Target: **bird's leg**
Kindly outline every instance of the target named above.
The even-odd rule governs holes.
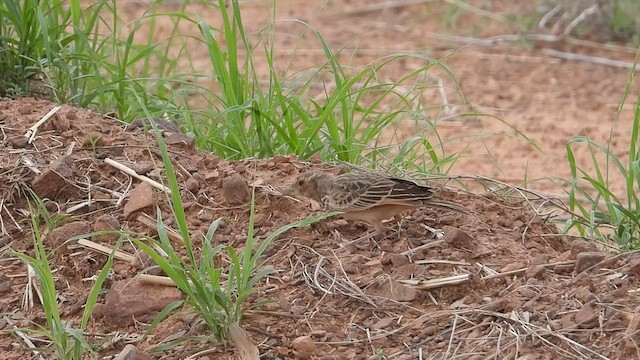
[[[397,234],[398,239],[400,239],[400,237],[402,229],[402,221],[403,219],[401,215],[400,214],[396,214],[395,216],[394,214],[394,219],[397,223],[397,229],[398,227]]]
[[[371,248],[373,249],[378,248],[379,250],[379,244],[378,246],[377,241],[379,241],[385,238],[385,230],[384,226],[380,220],[379,220],[370,224],[373,225],[374,229],[374,233],[370,236],[369,240]]]

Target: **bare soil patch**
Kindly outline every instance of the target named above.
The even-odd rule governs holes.
[[[621,358],[638,354],[639,301],[636,295],[640,275],[638,255],[607,255],[589,243],[561,235],[555,225],[533,211],[527,202],[516,199],[506,200],[492,194],[469,194],[442,187],[438,195],[474,210],[474,216],[422,209],[406,214],[401,224],[387,223],[390,235],[373,249],[363,235],[370,229],[362,224],[350,223],[338,218],[287,232],[273,243],[263,260],[277,272],[261,283],[246,305],[271,298],[274,302],[247,313],[241,324],[266,359],[301,357],[298,336],[310,336],[315,344],[311,359],[364,359],[383,354],[390,358],[498,358]],[[23,164],[30,162],[47,177],[65,173],[64,184],[50,191],[46,205],[52,213],[69,214],[69,220],[44,240],[57,281],[63,318],[77,322],[94,276],[102,269],[107,257],[68,241],[68,237],[99,229],[115,228],[141,235],[155,236],[154,231],[143,225],[138,215],[142,212],[155,217],[154,207],[142,202],[129,205],[132,201],[151,198],[160,208],[166,223],[173,226],[166,196],[157,189],[140,190],[140,181],[114,169],[105,159],[138,165],[138,171],[157,181],[164,177],[155,137],[89,111],[65,106],[39,130],[32,145],[23,141],[26,130],[54,106],[49,102],[24,99],[0,101],[0,117],[5,139],[0,144],[1,182],[3,196],[0,311],[22,328],[44,323],[42,307],[36,302],[32,309],[21,307],[27,281],[25,265],[4,253],[8,247],[32,255],[33,246],[22,188],[36,184],[39,176]],[[231,162],[195,150],[185,137],[165,132],[185,203],[191,233],[197,243],[213,219],[225,219],[214,241],[243,249],[250,211],[245,198],[227,200],[225,179],[240,177],[256,188],[256,229],[262,238],[279,227],[313,213],[307,202],[297,202],[269,190],[282,186],[307,169],[339,170],[326,164],[300,162],[289,157]],[[118,260],[110,276],[91,321],[88,333],[100,356],[113,356],[130,343],[143,351],[176,337],[206,334],[206,330],[193,316],[177,315],[164,321],[147,340],[141,340],[146,328],[165,300],[179,296],[173,288],[140,284],[138,276],[146,265]],[[7,332],[12,327],[3,320],[0,349],[5,359],[24,359],[34,356],[21,339]],[[207,346],[189,341],[163,353],[152,353],[154,358],[181,359]],[[432,280],[467,275],[470,280],[461,284],[424,289]],[[235,356],[233,346],[216,348],[201,358],[220,359]],[[114,237],[103,236],[90,239],[106,245],[115,245]],[[129,243],[122,249],[134,256],[139,252]],[[445,230],[441,239],[426,227]],[[48,346],[42,339],[31,338],[39,346]],[[87,200],[88,205],[68,210]]]

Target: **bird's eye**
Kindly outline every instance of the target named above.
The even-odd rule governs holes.
[[[299,179],[297,183],[299,185],[297,186],[302,186],[304,183],[304,179]]]

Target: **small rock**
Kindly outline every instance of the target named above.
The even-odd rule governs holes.
[[[518,262],[514,262],[507,265],[500,269],[500,272],[505,273],[503,272],[508,272],[517,270],[522,269],[526,267],[523,263]]]
[[[372,329],[376,330],[383,329],[388,327],[394,322],[393,318],[389,317],[387,317],[380,320],[376,323],[371,326]]]
[[[122,326],[133,325],[135,320],[142,321],[153,321],[154,317],[169,304],[178,300],[183,299],[183,294],[175,287],[155,285],[127,279],[114,282],[106,296],[104,304],[96,304],[94,308],[94,314],[99,317],[104,317],[107,324],[115,326]]]
[[[129,199],[125,205],[123,211],[125,218],[129,218],[133,215],[145,209],[150,208],[155,209],[156,205],[156,194],[152,187],[146,182],[142,182],[134,188],[130,195]]]
[[[272,161],[277,164],[284,163],[290,163],[292,159],[291,158],[291,157],[283,155],[274,155]]]
[[[640,278],[640,253],[635,253],[629,257],[629,273],[633,275],[637,278]]]
[[[113,215],[109,214],[104,214],[97,218],[93,226],[93,232],[112,231],[121,231],[121,226],[119,222]],[[97,235],[94,237],[96,241],[109,243],[114,242],[119,238],[120,234],[116,233],[108,234]]]
[[[455,227],[445,225],[443,227],[444,237],[444,241],[451,246],[458,248],[469,248],[473,246],[474,239],[464,231]]]
[[[409,259],[407,256],[399,254],[395,254],[391,256],[391,263],[392,263],[394,267],[399,267],[405,265],[409,263]]]
[[[209,211],[202,209],[204,210],[199,211],[197,215],[198,220],[199,220],[205,223],[210,223],[213,219],[213,214]]]
[[[303,359],[307,358],[316,352],[316,346],[314,340],[309,336],[300,336],[292,341],[292,347],[296,353],[298,357]]]
[[[585,240],[579,239],[575,239],[577,240],[572,241],[570,245],[571,253],[574,257],[578,255],[579,253],[584,252],[594,252],[599,251],[597,247],[593,242],[589,242]]]
[[[53,127],[57,132],[62,133],[63,133],[70,130],[70,123],[66,116],[55,116],[51,119],[51,123]]]
[[[221,158],[217,156],[209,154],[207,154],[203,160],[204,164],[207,169],[212,169],[217,168],[221,160]]]
[[[637,338],[638,330],[640,327],[640,307],[637,307],[624,333],[625,340],[624,341],[624,349],[632,352],[637,350]]]
[[[525,274],[527,278],[538,278],[538,279],[542,278],[546,271],[545,267],[539,266],[529,266],[526,271],[526,274]]]
[[[175,147],[179,146],[189,151],[189,153],[193,153],[195,149],[195,138],[191,137],[178,132],[174,132],[165,137],[165,142],[167,145],[171,145]]]
[[[598,313],[593,307],[592,303],[588,303],[584,305],[575,313],[574,318],[575,323],[581,328],[595,328],[598,324]]]
[[[186,189],[195,194],[197,194],[200,188],[200,182],[196,179],[193,177],[189,177],[186,182]]]
[[[47,169],[46,169],[32,181],[32,186],[35,192],[42,198],[56,198],[67,185],[67,181],[73,181],[76,169],[75,168],[74,159],[70,156],[64,156],[52,162]]]
[[[91,232],[91,227],[89,222],[85,221],[74,221],[62,225],[56,228],[52,231],[48,237],[48,240],[56,247],[61,246],[71,238],[77,236],[88,234]]]
[[[29,146],[28,139],[28,138],[22,135],[18,135],[13,137],[8,138],[8,143],[15,149],[24,148],[28,146]]]
[[[66,112],[65,117],[70,120],[76,120],[77,118],[77,113],[76,109],[70,109],[70,110]]]
[[[609,319],[603,324],[603,330],[607,332],[617,332],[622,331],[626,329],[628,325],[623,322],[619,317],[613,317]]]
[[[573,314],[569,314],[571,313],[563,315],[560,320],[561,328],[562,329],[569,329],[575,326],[576,324],[574,320],[573,319]]]
[[[4,277],[1,279],[0,280],[0,294],[2,294],[10,292],[12,289],[10,280]]]
[[[23,105],[18,108],[18,110],[19,114],[24,115],[31,114],[34,109],[34,106],[30,104],[28,105]]]
[[[250,188],[245,178],[238,174],[234,174],[224,178],[222,181],[223,194],[224,194],[226,200],[232,205],[243,204],[250,200]]]
[[[544,265],[549,263],[549,260],[547,256],[543,254],[538,254],[531,260],[530,265],[531,266]]]
[[[323,330],[313,330],[311,334],[311,336],[319,339],[323,339],[326,338],[327,334],[327,331]]]
[[[139,350],[134,346],[129,343],[113,360],[153,360],[150,356],[143,352]]]
[[[147,174],[152,170],[154,169],[154,165],[152,162],[146,161],[138,161],[136,162],[125,162],[124,164],[136,172],[136,174],[142,175],[146,175]]]
[[[576,255],[576,260],[575,269],[576,273],[580,273],[589,268],[595,265],[605,259],[606,254],[596,251],[590,251],[586,252],[582,252]]]
[[[591,291],[585,286],[578,288],[574,293],[574,297],[582,303],[587,303],[595,299],[595,297]]]

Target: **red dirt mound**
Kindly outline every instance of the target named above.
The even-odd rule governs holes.
[[[368,226],[336,218],[305,228],[290,230],[273,242],[263,259],[276,272],[260,284],[248,303],[271,299],[275,301],[249,312],[240,325],[257,345],[263,358],[307,357],[316,359],[415,358],[507,359],[618,358],[638,356],[640,313],[637,291],[640,273],[640,256],[628,254],[614,256],[601,252],[594,244],[562,235],[554,225],[531,209],[529,202],[487,194],[470,194],[443,188],[438,195],[472,209],[472,215],[423,208],[406,214],[400,224],[388,221],[389,236],[372,249],[367,238]],[[22,339],[11,329],[45,324],[43,309],[34,294],[34,306],[21,306],[28,280],[26,265],[11,256],[7,249],[34,254],[25,189],[31,188],[44,198],[49,213],[68,215],[64,223],[44,238],[59,295],[59,305],[65,319],[77,324],[93,280],[108,257],[68,239],[94,231],[120,229],[139,235],[156,236],[152,226],[145,225],[158,205],[167,225],[174,227],[165,193],[113,167],[113,161],[130,166],[136,174],[160,182],[164,175],[156,138],[139,127],[126,126],[89,111],[63,106],[36,131],[31,144],[24,134],[55,105],[48,102],[25,99],[0,101],[0,123],[3,133],[0,151],[1,226],[0,311],[5,314],[0,321],[0,351],[5,359],[23,359],[33,356],[24,339],[29,339],[37,348],[51,345],[43,339],[26,333]],[[307,169],[338,171],[335,167],[317,163],[302,163],[291,157],[231,162],[195,150],[193,142],[169,127],[163,131],[178,178],[192,236],[198,243],[214,219],[224,218],[214,241],[241,249],[244,245],[250,210],[248,202],[252,186],[256,191],[256,232],[262,238],[284,225],[318,212],[307,202],[283,196],[276,190]],[[182,296],[171,287],[140,283],[137,276],[148,263],[130,243],[121,249],[130,256],[117,261],[100,298],[86,334],[100,357],[117,354],[130,342],[143,351],[178,337],[207,334],[196,318],[176,315],[163,322],[148,339],[142,337],[148,324],[164,305]],[[180,359],[205,348],[205,344],[188,341],[153,357]],[[219,348],[199,358],[225,359],[234,353],[233,347]],[[95,243],[111,246],[118,240],[111,234],[92,237]]]

